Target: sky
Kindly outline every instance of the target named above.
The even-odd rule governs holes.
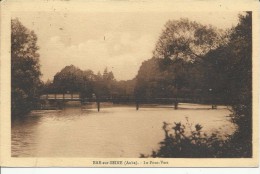
[[[165,23],[169,20],[176,20],[182,18],[187,18],[206,25],[210,24],[219,28],[225,29],[237,25],[239,12],[196,12],[191,13],[171,12],[163,13],[165,12],[80,12],[66,13],[52,11],[54,12],[33,12],[13,13],[12,18],[18,18],[27,29],[34,30],[38,38],[38,42],[42,77],[42,81],[53,80],[54,75],[67,65],[74,65],[83,70],[91,69],[96,74],[99,70],[101,74],[106,67],[113,72],[116,80],[128,80],[134,78],[137,74],[140,67],[143,61],[151,58],[156,43],[164,27]]]

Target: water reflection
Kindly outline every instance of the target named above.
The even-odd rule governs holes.
[[[222,134],[232,134],[236,127],[231,123],[226,116],[231,112],[224,107],[212,111],[209,106],[203,105],[195,106],[180,105],[185,109],[175,110],[169,106],[159,107],[161,106],[141,106],[140,110],[136,111],[134,106],[117,106],[110,107],[101,107],[101,111],[97,112],[96,108],[69,107],[63,110],[35,111],[20,119],[16,119],[12,121],[12,156],[25,157],[29,156],[36,157],[139,157],[140,153],[150,154],[151,151],[159,148],[158,143],[164,138],[164,134],[161,128],[164,121],[170,123],[182,121],[185,124],[187,116],[190,123],[198,123],[202,125],[205,132],[210,132],[217,130]]]

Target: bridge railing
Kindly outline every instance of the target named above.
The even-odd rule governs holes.
[[[79,100],[81,99],[79,94],[44,94],[40,96],[40,99],[45,100]]]

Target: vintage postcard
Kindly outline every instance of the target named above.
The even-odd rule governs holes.
[[[55,166],[66,167],[258,167],[259,137],[258,133],[259,119],[258,103],[259,30],[259,1],[208,1],[76,1],[6,1],[1,2],[1,121],[1,147],[0,152],[1,166],[16,167],[51,167]]]

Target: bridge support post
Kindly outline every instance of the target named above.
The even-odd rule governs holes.
[[[178,102],[176,100],[174,103],[174,109],[177,110],[178,108]]]
[[[136,100],[136,110],[139,110],[139,102],[140,101]]]
[[[100,101],[97,101],[97,109],[99,113],[100,110]]]

